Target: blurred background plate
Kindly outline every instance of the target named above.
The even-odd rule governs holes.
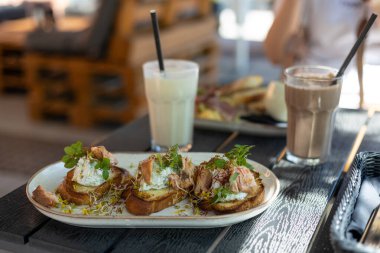
[[[249,134],[263,136],[286,136],[286,123],[282,123],[277,125],[273,125],[254,123],[243,120],[239,120],[238,122],[225,122],[209,120],[199,119],[194,119],[194,126],[199,128],[219,130],[220,131],[238,131],[245,134]]]

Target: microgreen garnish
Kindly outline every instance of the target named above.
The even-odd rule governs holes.
[[[110,163],[110,159],[108,158],[104,158],[100,160],[99,160],[95,166],[96,169],[98,169],[102,170],[102,175],[105,180],[107,180],[109,177]]]
[[[227,162],[223,159],[221,158],[215,158],[213,162],[216,168],[220,168],[220,169],[224,168]]]
[[[233,149],[228,152],[224,154],[224,157],[216,156],[214,157],[206,163],[205,164],[206,168],[213,170],[214,169],[224,169],[227,165],[240,166],[244,166],[252,170],[254,169],[252,165],[247,162],[247,155],[248,157],[250,151],[253,147],[254,146],[242,145],[235,145]],[[229,160],[225,160],[226,157]]]
[[[222,201],[223,199],[227,198],[228,194],[229,195],[234,193],[228,188],[224,186],[221,187],[214,190],[214,196],[212,200],[211,204],[215,204]]]
[[[175,170],[180,170],[182,167],[182,157],[178,152],[179,148],[178,145],[175,145],[170,148],[168,152],[165,156],[169,163],[169,167],[173,168]]]
[[[229,181],[230,184],[233,184],[236,180],[239,174],[240,173],[236,172],[234,174],[230,176]]]
[[[166,167],[170,167],[176,171],[177,171],[181,170],[183,166],[182,161],[182,156],[178,153],[179,149],[178,145],[177,145],[170,147],[167,153],[163,155],[161,154],[155,154],[156,161],[158,164],[160,170],[162,170],[166,168]]]
[[[211,159],[211,160],[206,163],[206,167],[209,169],[223,169],[227,163],[227,161],[221,157],[220,156],[216,156]]]
[[[90,160],[91,163],[95,163],[95,169],[103,170],[102,171],[102,176],[106,181],[109,177],[110,163],[110,159],[109,158],[105,158],[99,159],[95,158],[91,151],[83,146],[82,142],[78,141],[77,142],[71,145],[64,148],[65,155],[61,159],[64,163],[65,168],[72,168],[76,166],[81,158],[85,157],[85,158]]]
[[[77,142],[71,145],[64,148],[65,155],[62,158],[62,160],[65,164],[65,168],[73,168],[78,162],[80,158],[86,155],[86,151],[85,151],[81,142],[79,141],[77,141]]]
[[[250,151],[253,147],[254,146],[244,145],[235,145],[234,148],[225,154],[225,157],[227,157],[233,165],[238,166],[244,166],[252,170],[254,169],[247,161],[247,156],[249,155]]]
[[[156,154],[155,156],[157,160],[158,165],[160,169],[164,169],[165,167],[163,159],[163,156],[160,154]]]

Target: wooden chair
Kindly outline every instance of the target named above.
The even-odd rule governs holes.
[[[89,126],[97,121],[109,120],[120,122],[126,122],[146,112],[146,106],[141,67],[142,63],[148,60],[154,60],[156,55],[150,24],[149,10],[157,9],[160,18],[163,50],[166,58],[182,58],[193,59],[198,56],[198,60],[209,81],[215,82],[217,67],[218,49],[215,36],[215,21],[211,15],[209,1],[199,0],[177,0],[155,1],[121,0],[113,30],[108,45],[105,57],[100,59],[93,59],[86,57],[55,55],[37,52],[31,52],[26,54],[26,76],[29,89],[29,107],[31,116],[36,119],[41,119],[46,113],[67,115],[73,124],[81,126]],[[122,86],[94,85],[93,77],[102,75],[117,76],[121,80]],[[112,101],[121,98],[121,104],[111,105],[98,103],[98,98],[106,96]],[[49,76],[62,78],[55,78],[46,79],[43,74],[45,70],[51,71]]]

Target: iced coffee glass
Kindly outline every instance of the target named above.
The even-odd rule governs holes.
[[[150,125],[152,139],[151,143],[152,151],[161,152],[167,151],[169,147],[177,144],[182,151],[188,151],[192,145],[194,113],[194,104],[197,90],[199,70],[199,66],[195,63],[190,61],[176,60],[164,60],[165,71],[160,73],[158,61],[147,62],[143,65],[143,69],[146,95],[148,101]]]
[[[330,152],[331,141],[332,137],[335,112],[339,102],[342,82],[342,78],[335,78],[337,70],[332,68],[319,66],[296,66],[285,69],[285,97],[288,114],[287,143],[287,160],[299,164],[310,165],[314,165],[325,162]]]

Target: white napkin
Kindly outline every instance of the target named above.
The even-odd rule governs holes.
[[[380,203],[380,176],[375,178],[366,178],[363,182],[361,186],[360,192],[355,207],[352,217],[352,220],[347,229],[347,237],[352,239],[359,240],[364,231],[364,230],[372,212]]]

